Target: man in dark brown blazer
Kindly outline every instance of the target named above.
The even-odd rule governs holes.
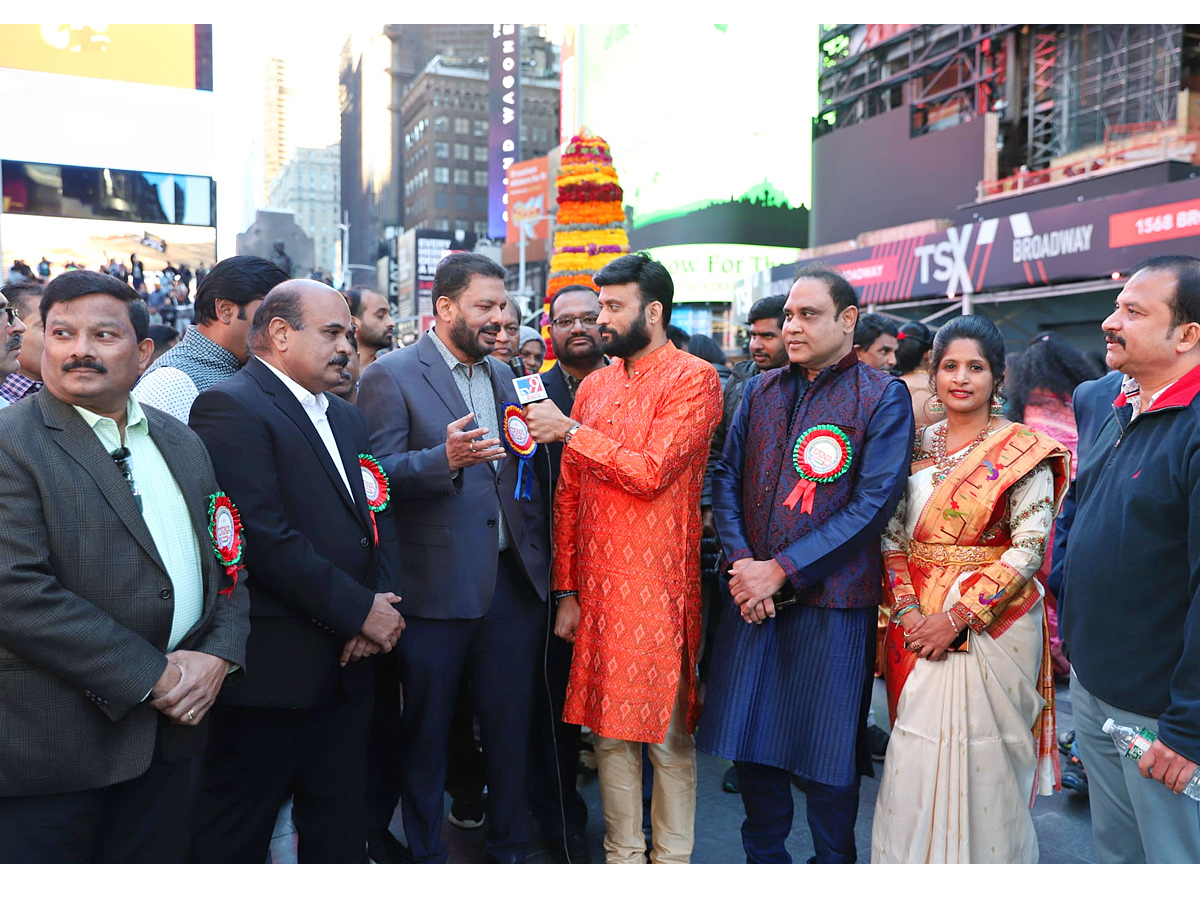
[[[152,355],[146,305],[129,286],[105,274],[81,270],[62,274],[48,285],[41,303],[46,339],[43,360],[45,388],[28,401],[0,411],[0,692],[0,862],[180,862],[185,860],[189,829],[188,779],[191,760],[204,748],[208,711],[228,674],[243,664],[249,624],[244,572],[235,580],[213,545],[236,552],[238,534],[232,515],[213,515],[219,489],[205,445],[187,427],[155,409],[139,407],[129,391]]]

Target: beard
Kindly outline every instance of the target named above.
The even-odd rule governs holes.
[[[587,346],[570,346],[572,341],[581,338],[579,334],[573,335],[569,334],[561,347],[555,346],[555,357],[569,365],[581,367],[588,367],[594,365],[603,355],[604,349],[601,345],[601,341],[591,334],[583,335],[592,342]]]
[[[500,326],[486,325],[473,332],[467,324],[464,318],[460,316],[455,319],[448,336],[451,341],[458,349],[469,357],[479,361],[492,352],[492,348],[481,340],[480,335],[484,333],[495,335],[499,333]]]
[[[601,336],[603,340],[602,352],[607,354],[625,359],[643,349],[650,343],[651,338],[643,308],[637,317],[624,334],[620,334],[606,326],[601,327]]]

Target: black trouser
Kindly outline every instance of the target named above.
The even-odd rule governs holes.
[[[298,861],[323,863],[366,862],[364,812],[364,774],[373,691],[347,693],[339,686],[330,702],[313,709],[273,709],[218,706],[211,711],[212,731],[202,765],[199,794],[195,807],[191,859],[196,862],[261,863],[266,860],[278,811],[289,795],[293,797],[293,819],[298,837]]]
[[[102,788],[54,794],[0,798],[0,864],[17,863],[180,863],[186,861],[189,827],[188,778],[192,759],[164,762],[157,745],[148,770],[137,778]]]

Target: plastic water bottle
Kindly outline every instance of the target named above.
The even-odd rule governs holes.
[[[1102,727],[1102,731],[1112,738],[1117,748],[1123,752],[1126,757],[1132,760],[1139,760],[1157,738],[1156,733],[1148,729],[1116,724],[1112,718],[1108,718]],[[1200,802],[1200,768],[1199,766],[1183,792],[1184,796]]]

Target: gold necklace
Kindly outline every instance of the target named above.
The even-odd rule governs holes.
[[[932,448],[935,465],[935,471],[932,477],[932,484],[937,485],[943,481],[957,464],[952,458],[969,453],[981,445],[990,433],[992,418],[990,415],[982,431],[968,446],[958,451],[951,457],[946,454],[946,434],[948,430],[948,423],[944,423],[942,428],[935,429],[932,439]]]

